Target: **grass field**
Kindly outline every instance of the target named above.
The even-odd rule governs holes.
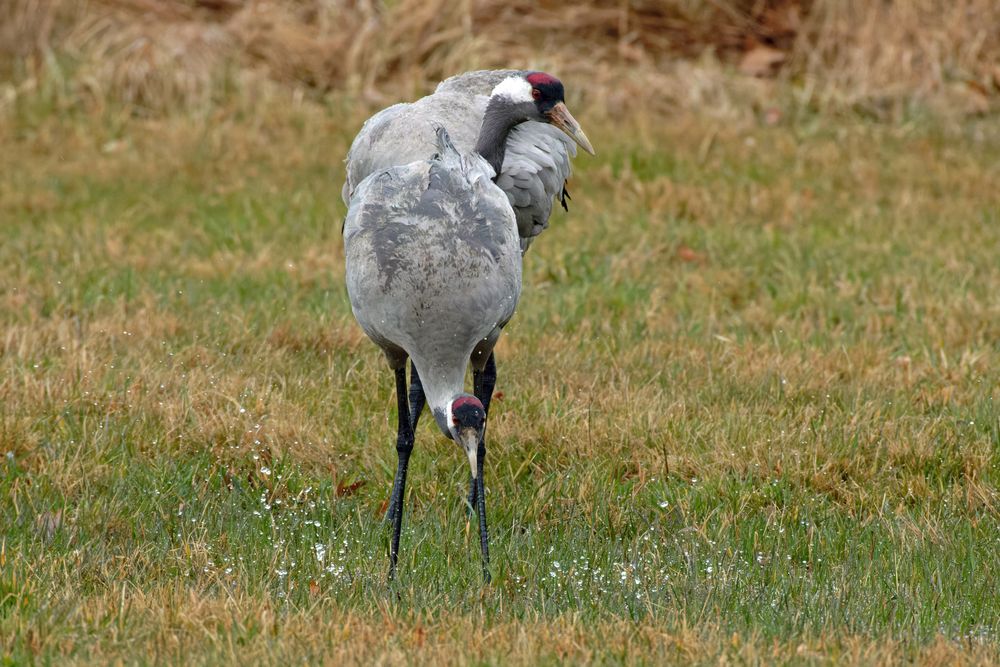
[[[393,387],[388,366],[353,321],[342,279],[342,156],[366,113],[354,105],[271,98],[195,113],[141,120],[114,111],[62,112],[41,97],[17,101],[0,120],[0,497],[0,652],[5,663],[117,662],[386,664],[704,663],[986,664],[1000,660],[1000,131],[994,117],[952,122],[918,115],[890,125],[849,115],[800,112],[734,123],[684,111],[669,117],[576,113],[599,151],[577,160],[570,214],[559,213],[526,257],[524,298],[498,349],[500,376],[489,433],[486,473],[494,584],[481,588],[477,537],[462,508],[468,464],[424,419],[412,461],[398,581],[386,586],[388,532],[380,522],[395,468]]]

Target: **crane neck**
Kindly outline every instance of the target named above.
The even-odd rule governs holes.
[[[449,407],[454,397],[464,392],[465,366],[467,359],[465,355],[445,353],[446,357],[432,362],[425,353],[410,356],[417,370],[428,406],[442,433],[447,437],[451,437],[447,417]]]
[[[494,180],[500,173],[504,160],[508,135],[515,126],[527,120],[526,116],[521,108],[506,97],[494,96],[489,99],[475,149],[491,166],[495,173]]]

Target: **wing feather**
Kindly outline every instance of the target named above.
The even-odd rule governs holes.
[[[524,250],[535,237],[547,228],[554,197],[561,195],[565,183],[571,175],[570,158],[576,155],[576,145],[563,133],[550,125],[534,122],[526,122],[514,128],[509,137],[503,166],[497,183],[508,195],[514,208]]]

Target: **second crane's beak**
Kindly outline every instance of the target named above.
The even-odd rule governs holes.
[[[596,154],[589,140],[577,122],[563,102],[559,102],[553,107],[549,113],[549,117],[551,124],[558,128],[574,140],[583,150],[592,155]]]

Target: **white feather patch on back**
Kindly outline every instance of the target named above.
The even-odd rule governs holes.
[[[521,76],[513,76],[505,79],[494,88],[491,95],[494,96],[505,96],[515,102],[529,102],[533,101],[532,94],[532,86],[526,79]]]

